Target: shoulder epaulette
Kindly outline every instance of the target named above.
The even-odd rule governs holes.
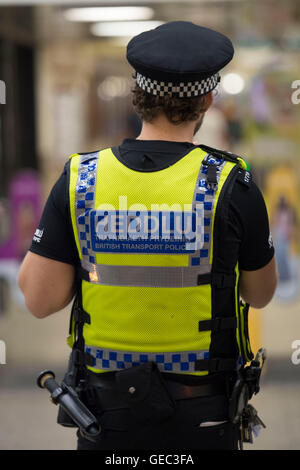
[[[99,155],[100,150],[97,150],[97,151],[82,153],[78,153],[72,154],[69,158],[69,160],[75,157],[80,157],[81,161],[81,163],[85,162],[89,162],[89,161],[94,159],[98,157]]]
[[[250,171],[250,166],[242,157],[230,152],[224,150],[216,149],[202,144],[198,146],[205,151],[206,151],[212,155],[238,164],[242,169],[246,171]]]
[[[80,155],[87,155],[94,156],[94,155],[99,153],[101,151],[99,150],[95,150],[97,151],[85,152],[81,152],[77,154]]]
[[[99,155],[100,150],[95,150],[97,151],[87,152],[83,152],[85,153],[81,152],[75,153],[69,156],[70,159],[76,156],[80,156],[95,157],[98,153]]]

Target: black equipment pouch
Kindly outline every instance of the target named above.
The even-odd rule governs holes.
[[[115,378],[119,390],[124,397],[127,403],[140,422],[146,422],[157,423],[162,422],[171,418],[175,411],[175,403],[168,391],[163,378],[155,362],[147,362],[147,363],[120,371],[116,373]]]

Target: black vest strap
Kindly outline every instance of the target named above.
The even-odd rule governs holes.
[[[82,287],[78,286],[77,295],[73,306],[71,318],[75,319],[74,320],[74,342],[72,350],[72,358],[75,364],[80,367],[87,365],[92,366],[94,365],[94,361],[93,357],[84,351],[84,346],[83,328],[85,323],[90,324],[90,315],[83,309],[82,302]]]
[[[210,284],[210,283],[214,286],[221,289],[222,288],[234,287],[236,282],[236,274],[220,273],[209,273],[207,274],[199,274],[197,280],[197,284],[199,285],[206,284]]]
[[[236,360],[235,359],[214,358],[214,359],[195,360],[195,371],[209,371],[210,373],[221,372],[226,372],[233,371],[235,368],[236,364]]]
[[[74,309],[73,319],[74,318],[75,323],[85,323],[89,324],[91,323],[90,319],[90,315],[86,312],[79,306]]]
[[[208,189],[212,189],[214,190],[216,189],[218,185],[217,176],[217,166],[216,166],[212,164],[208,164],[207,173],[207,185]]]
[[[73,362],[76,367],[80,367],[83,365],[93,366],[94,364],[94,358],[89,354],[85,352],[78,349],[73,348],[72,353],[72,360],[75,362]]]
[[[231,329],[235,329],[237,326],[237,321],[236,317],[224,317],[220,318],[216,318],[209,320],[199,321],[199,327],[198,332],[205,331],[209,331],[216,332],[222,330]]]
[[[211,283],[218,288],[225,288],[234,287],[236,282],[236,275],[235,273],[231,274],[225,273],[213,273]]]
[[[238,158],[242,158],[237,155],[227,151],[213,148],[206,145],[200,144],[199,147],[210,154],[219,158],[224,159],[231,162],[239,164],[239,162]]]
[[[206,274],[198,274],[197,279],[197,285],[210,284],[212,278],[210,273]]]

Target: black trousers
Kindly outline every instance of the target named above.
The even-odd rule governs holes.
[[[142,422],[136,414],[126,407],[102,410],[100,404],[94,403],[94,406],[90,405],[102,428],[102,433],[95,444],[84,438],[78,433],[78,450],[171,450],[234,450],[238,449],[239,428],[228,421],[228,399],[224,396],[208,397],[176,400],[175,414],[172,418],[157,424]],[[221,424],[202,427],[201,423],[217,422],[226,421]]]

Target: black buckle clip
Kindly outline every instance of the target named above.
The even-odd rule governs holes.
[[[74,308],[74,319],[75,323],[79,324],[79,323],[83,324],[85,323],[89,324],[91,323],[90,319],[90,315],[84,310],[80,307],[78,307],[78,306]]]
[[[85,352],[78,349],[73,349],[72,353],[73,357],[72,357],[74,365],[77,367],[83,365],[94,366],[94,360],[93,356]]]
[[[211,190],[216,190],[218,186],[217,173],[217,166],[216,166],[212,164],[207,164],[208,168],[207,169],[207,188]]]
[[[222,288],[233,287],[235,284],[236,275],[234,274],[218,273],[214,275],[213,274],[212,284],[218,288]]]

